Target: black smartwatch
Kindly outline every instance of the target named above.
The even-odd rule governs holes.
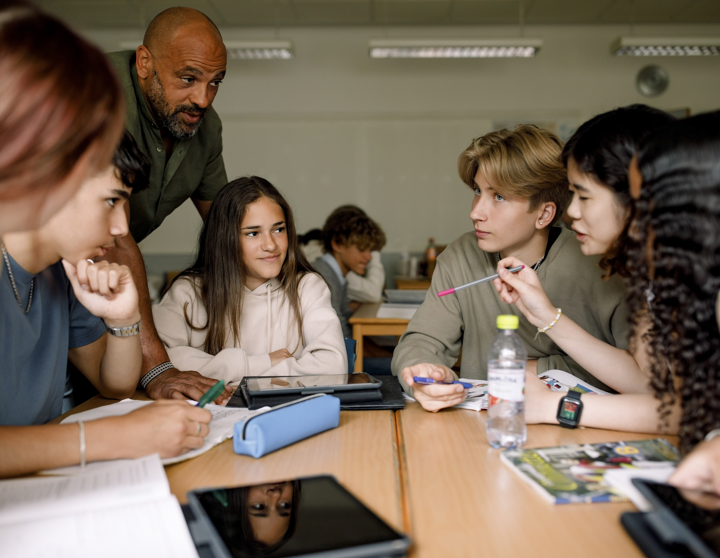
[[[579,424],[583,406],[581,399],[581,391],[576,391],[571,389],[565,396],[560,399],[556,417],[561,426],[567,428],[576,428]]]

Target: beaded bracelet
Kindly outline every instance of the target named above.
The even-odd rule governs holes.
[[[174,366],[169,360],[157,366],[152,369],[141,378],[140,383],[143,389],[146,389],[149,383],[158,376],[163,373],[170,369],[174,368]]]
[[[558,312],[554,320],[548,325],[543,328],[537,328],[537,333],[535,338],[537,339],[537,337],[540,333],[544,333],[553,327],[557,323],[560,318],[562,314],[562,310],[559,308],[557,308],[557,312]]]

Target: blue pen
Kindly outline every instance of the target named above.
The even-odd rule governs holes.
[[[447,385],[458,384],[462,385],[464,389],[471,389],[473,386],[469,383],[457,381],[449,382],[445,382],[437,381],[431,378],[427,377],[420,377],[414,376],[413,379],[415,383],[427,385],[434,384],[442,384]]]

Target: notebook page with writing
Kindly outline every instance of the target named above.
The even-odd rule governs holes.
[[[145,502],[170,495],[168,481],[158,455],[154,454],[137,460],[123,460],[110,467],[95,471],[87,471],[81,475],[69,477],[37,477],[0,481],[0,525],[4,525],[53,516],[60,514],[79,512],[100,507],[111,507],[131,503]]]

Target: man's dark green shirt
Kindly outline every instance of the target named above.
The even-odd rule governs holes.
[[[190,197],[204,201],[213,200],[218,192],[228,182],[222,155],[222,126],[219,116],[211,106],[198,130],[191,140],[175,141],[171,156],[165,164],[166,155],[159,127],[155,123],[151,115],[138,81],[134,50],[108,54],[108,58],[114,66],[124,91],[127,104],[126,128],[134,137],[140,149],[148,158],[152,165],[150,183],[147,189],[130,197],[130,232],[136,242],[140,242],[159,226],[167,216]]]

